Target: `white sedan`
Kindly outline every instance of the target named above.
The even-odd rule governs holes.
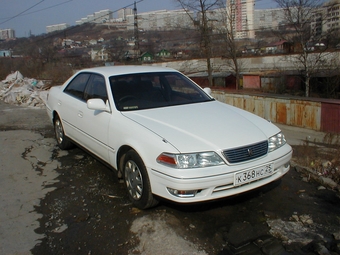
[[[138,66],[118,66],[93,68],[80,71],[67,80],[62,86],[51,87],[47,103],[47,112],[53,124],[58,145],[62,149],[68,149],[75,143],[112,167],[124,181],[130,198],[134,206],[143,209],[155,206],[161,197],[179,203],[191,203],[217,199],[245,192],[267,184],[280,178],[289,171],[292,151],[280,129],[268,121],[245,111],[217,101],[211,97],[208,89],[202,89],[182,73],[170,68]]]

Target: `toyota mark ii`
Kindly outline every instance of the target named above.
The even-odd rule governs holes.
[[[203,89],[183,74],[173,69],[160,67],[134,66],[95,67],[79,71],[62,85],[50,88],[47,104],[47,112],[53,124],[58,145],[62,149],[69,149],[73,144],[77,144],[109,165],[117,171],[118,177],[123,178],[130,198],[134,206],[143,209],[155,206],[161,197],[179,203],[189,203],[207,201],[234,195],[254,189],[279,179],[289,171],[292,148],[287,144],[284,136],[278,127],[266,120],[248,112],[215,100],[210,94],[208,89]]]

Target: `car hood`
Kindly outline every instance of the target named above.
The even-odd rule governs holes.
[[[190,152],[223,150],[251,144],[266,140],[271,136],[276,134],[281,131],[277,127],[266,120],[248,112],[226,104],[216,101],[168,107],[136,111],[122,112],[124,116],[155,133],[173,145],[180,152]]]

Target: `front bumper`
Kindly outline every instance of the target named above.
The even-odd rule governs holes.
[[[250,168],[248,163],[247,169],[242,168],[242,165],[239,165],[239,171],[234,171],[231,173],[227,173],[211,176],[192,178],[178,178],[164,174],[162,172],[152,169],[148,169],[153,194],[178,203],[190,203],[207,201],[235,195],[255,189],[270,183],[284,176],[289,171],[290,167],[289,163],[292,156],[292,150],[289,145],[290,150],[274,160],[266,162],[261,162],[261,164],[254,164]],[[258,179],[242,185],[234,185],[234,177],[236,173],[249,169],[253,169],[266,164],[273,164],[274,170],[272,174],[260,179]],[[178,194],[185,194],[183,195],[175,195]],[[174,193],[173,191],[180,191]],[[224,168],[229,166],[223,166]]]

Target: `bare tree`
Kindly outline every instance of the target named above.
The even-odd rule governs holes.
[[[238,90],[240,86],[240,74],[242,66],[242,62],[239,57],[240,51],[239,52],[238,42],[235,38],[235,30],[234,26],[235,22],[235,4],[230,3],[226,6],[223,1],[220,1],[220,8],[218,12],[217,18],[219,22],[219,25],[216,30],[220,35],[224,43],[224,49],[223,56],[228,59],[226,62],[228,66],[233,72],[235,74],[236,82],[236,89]]]
[[[274,0],[280,8],[283,8],[285,20],[285,33],[280,33],[281,38],[294,44],[295,54],[290,56],[291,57],[290,61],[294,62],[295,66],[302,74],[304,78],[305,88],[305,96],[309,98],[310,92],[310,80],[313,74],[319,71],[324,65],[327,52],[327,48],[325,43],[333,31],[326,29],[325,23],[327,22],[326,12],[327,8],[320,8],[323,1],[321,0]],[[316,44],[323,47],[315,48]]]
[[[212,48],[211,35],[211,27],[209,24],[209,20],[207,14],[207,12],[217,7],[218,7],[219,0],[176,0],[187,13],[197,28],[199,29],[201,37],[201,48],[202,48],[207,61],[207,69],[208,73],[209,85],[212,86],[213,84],[211,59],[212,55],[211,46]]]

